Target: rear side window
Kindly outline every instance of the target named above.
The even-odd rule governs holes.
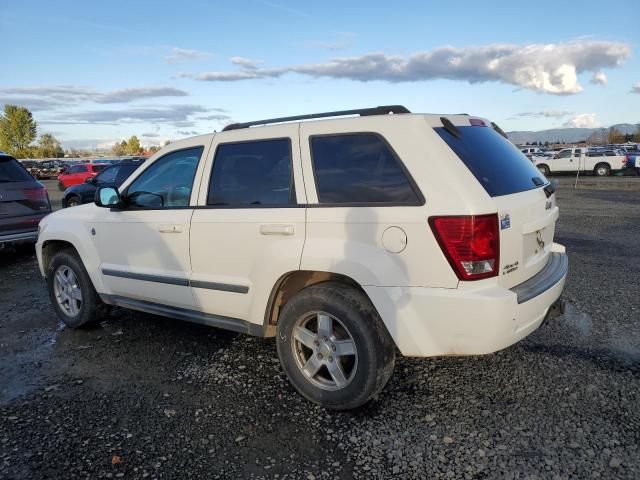
[[[216,150],[208,194],[208,205],[221,206],[281,206],[295,203],[295,196],[291,164],[291,143],[289,138],[284,138],[234,143],[220,144]]]
[[[33,181],[33,177],[20,165],[18,161],[12,158],[0,156],[0,183],[15,182]]]
[[[491,128],[476,126],[456,126],[461,138],[457,138],[444,128],[433,128],[436,132],[447,144],[462,161],[488,193],[492,197],[512,194],[537,188],[548,183],[544,179],[538,169],[522,153],[518,148]]]
[[[70,174],[81,173],[87,172],[87,166],[85,165],[77,165],[79,166],[75,166],[71,167],[68,173]]]
[[[408,176],[398,158],[388,144],[380,135],[372,133],[360,133],[356,134],[342,134],[311,137],[310,144],[319,202],[327,204],[399,204],[416,205],[421,203],[419,196],[413,188]]]

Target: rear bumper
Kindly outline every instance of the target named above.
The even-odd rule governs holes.
[[[554,244],[553,253],[546,268],[523,284],[511,289],[495,286],[472,290],[407,287],[364,287],[376,307],[402,354],[408,356],[475,355],[492,353],[512,345],[536,330],[546,318],[552,306],[560,297],[564,286],[568,269],[568,261],[562,245]]]

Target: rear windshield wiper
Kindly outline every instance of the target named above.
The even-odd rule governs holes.
[[[445,117],[440,117],[440,119],[442,123],[445,130],[456,138],[460,139],[461,138],[461,134],[459,130],[450,120]]]

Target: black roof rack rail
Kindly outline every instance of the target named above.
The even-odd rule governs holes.
[[[390,113],[397,114],[411,113],[407,108],[401,105],[391,105],[389,106],[381,106],[369,108],[327,112],[303,115],[284,117],[231,124],[224,127],[222,131],[226,131],[247,128],[253,126],[302,120],[325,118],[332,117],[354,115],[366,116],[375,115],[385,115]]]

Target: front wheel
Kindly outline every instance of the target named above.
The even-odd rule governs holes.
[[[329,282],[305,288],[286,304],[281,313],[278,325],[277,348],[282,366],[293,386],[307,399],[325,408],[340,410],[355,408],[365,404],[382,390],[391,376],[395,361],[394,343],[374,307],[363,292],[342,284]]]
[[[611,171],[609,165],[605,164],[597,164],[594,170],[595,175],[600,177],[609,176]]]
[[[104,312],[104,306],[94,288],[90,278],[79,257],[73,250],[67,249],[55,253],[49,263],[46,278],[51,302],[59,318],[70,328],[78,328],[99,320]]]
[[[69,207],[74,207],[80,205],[80,199],[76,196],[75,195],[70,197],[69,198],[66,203],[66,206]]]
[[[548,166],[547,165],[541,164],[542,165],[537,165],[538,170],[546,177],[547,176],[550,174],[550,170]]]

